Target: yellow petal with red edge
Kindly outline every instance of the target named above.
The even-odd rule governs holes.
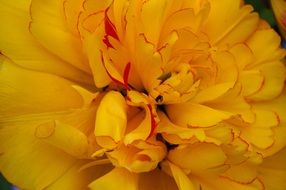
[[[147,41],[146,37],[142,34],[136,38],[135,57],[135,61],[134,66],[138,74],[139,74],[143,84],[146,90],[149,91],[157,85],[159,84],[159,80],[158,77],[160,77],[163,73],[162,69],[161,69],[163,65],[162,59],[159,53],[154,51],[156,47],[154,45]]]
[[[254,127],[252,128],[251,126],[244,129],[242,129],[242,135],[241,133],[242,138],[246,140],[253,145],[261,149],[265,149],[271,147],[274,142],[273,133],[272,129],[270,128],[258,128]]]
[[[187,175],[177,166],[176,165],[171,163],[172,162],[168,162],[170,169],[175,180],[177,184],[179,190],[194,190],[194,187],[191,181]]]
[[[158,42],[160,36],[161,28],[163,24],[164,12],[167,3],[166,0],[152,0],[145,2],[142,4],[141,13],[142,26],[144,29],[144,34],[145,34],[148,41],[149,41],[156,46]],[[156,16],[154,16],[154,12],[156,12]]]
[[[132,173],[127,170],[123,168],[114,168],[114,169],[105,175],[94,181],[89,185],[89,188],[92,190],[97,190],[101,189],[108,190],[117,190],[120,188],[128,190],[137,190],[138,188],[138,174]]]
[[[104,175],[111,170],[112,166],[109,164],[100,165],[92,167],[82,170],[80,170],[83,165],[88,164],[88,162],[86,161],[78,161],[77,163],[72,166],[74,167],[69,168],[65,173],[52,184],[45,189],[50,190],[58,190],[62,189],[77,190],[83,190],[88,189],[88,185],[93,181],[98,178]]]
[[[242,84],[242,92],[244,96],[249,96],[255,93],[261,89],[261,87],[263,87],[265,80],[265,79],[261,71],[257,70],[249,70],[241,72],[240,80]]]
[[[79,16],[81,11],[84,0],[64,0],[66,1],[62,1],[63,14],[66,24],[68,28],[71,32],[73,34],[76,36],[79,36],[78,23]]]
[[[30,69],[51,73],[76,81],[87,84],[93,84],[92,77],[86,73],[65,62],[47,51],[39,44],[35,40],[29,31],[30,14],[29,10],[31,1],[29,0],[24,0],[20,3],[17,1],[10,1],[0,0],[0,23],[6,23],[4,27],[0,30],[0,49],[2,54],[10,58],[17,64]]]
[[[205,127],[213,126],[222,121],[229,118],[232,115],[223,111],[216,110],[206,106],[189,102],[185,103],[169,105],[166,108],[168,115],[172,122],[173,122],[178,125],[184,126]]]
[[[220,178],[211,179],[207,179],[205,180],[201,183],[202,189],[207,190],[266,190],[262,181],[258,179],[255,179],[252,183],[248,184],[238,183],[228,179],[227,178],[219,177]]]
[[[272,100],[266,101],[257,102],[252,105],[256,108],[254,109],[268,110],[272,111],[276,113],[280,122],[281,126],[285,126],[286,122],[286,114],[285,116],[286,110],[286,89],[285,86],[281,94],[276,98]]]
[[[235,165],[231,165],[229,169],[221,175],[225,177],[238,183],[248,184],[255,180],[255,177],[256,179],[258,173],[257,170],[259,166],[259,165],[262,161],[263,160],[261,155],[257,155],[255,156],[259,158],[250,158],[240,164]],[[261,161],[259,163],[251,161],[253,159]],[[241,171],[243,171],[243,175],[242,176]]]
[[[83,100],[79,93],[72,87],[72,83],[64,79],[57,76],[39,72],[24,69],[8,62],[4,61],[1,65],[0,76],[1,85],[0,86],[0,94],[1,92],[0,100],[1,104],[0,111],[0,117],[9,116],[9,117],[24,114],[38,113],[54,111],[68,110],[81,107],[83,103]]]
[[[137,140],[146,140],[149,136],[153,126],[152,125],[152,113],[148,107],[146,107],[148,106],[144,107],[145,111],[145,115],[144,118],[136,128],[129,133],[124,137],[124,144],[129,144]]]
[[[217,52],[212,54],[212,58],[217,68],[217,72],[215,78],[216,83],[235,82],[237,81],[239,72],[235,61],[236,61],[234,57],[231,53],[227,52]]]
[[[35,133],[35,136],[41,140],[56,147],[73,156],[76,157],[82,158],[87,156],[88,148],[88,143],[87,136],[73,126],[63,123],[59,121],[50,121],[41,124],[37,126]]]
[[[281,49],[280,46],[280,38],[276,32],[274,30],[270,29],[266,29],[262,30],[259,30],[254,33],[247,41],[247,45],[251,50],[252,51],[255,58],[253,63],[249,65],[248,66],[249,69],[256,65],[258,65],[264,62],[282,59],[285,54],[285,50]]]
[[[216,99],[224,94],[233,87],[235,83],[233,82],[226,82],[224,83],[216,84],[209,87],[198,92],[197,95],[191,100],[197,103],[202,103],[214,100],[215,99]]]
[[[203,129],[188,128],[175,125],[176,124],[173,124],[165,114],[161,112],[158,112],[158,115],[160,119],[160,121],[157,128],[157,133],[161,133],[168,142],[175,144],[180,144],[171,140],[173,135],[177,136],[183,140],[190,139],[193,137],[195,137],[201,141],[204,141],[206,137],[206,136]]]
[[[245,44],[238,44],[234,46],[230,49],[230,52],[234,57],[236,61],[236,65],[238,66],[239,70],[240,71],[241,71],[249,64],[253,62],[254,58],[253,53],[249,47]]]
[[[255,69],[260,70],[262,74],[264,77],[264,81],[259,91],[249,97],[252,100],[259,101],[272,99],[278,96],[279,96],[283,89],[285,80],[286,78],[286,68],[284,64],[278,60],[277,61],[269,62],[259,66],[256,66]]]
[[[219,166],[223,165],[226,159],[226,156],[220,147],[210,143],[195,143],[197,144],[187,145],[182,145],[170,151],[169,152],[168,159],[173,163],[182,168],[188,169],[190,172],[198,174],[202,174],[208,171],[208,170],[211,171],[211,169]]]
[[[241,84],[237,83],[236,84],[232,89],[228,91],[223,95],[215,100],[210,102],[208,102],[205,104],[214,109],[223,111],[229,114],[236,115],[240,116],[244,121],[250,123],[254,122],[255,118],[255,116],[251,109],[251,107],[247,101],[241,95],[241,91],[242,87]]]
[[[256,13],[250,13],[248,12],[252,10],[252,8],[246,6],[241,9],[240,18],[236,21],[235,21],[233,25],[225,31],[223,35],[221,35],[219,39],[215,42],[219,44],[217,45],[225,45],[230,46],[245,42],[256,30],[258,26],[260,20],[259,19],[259,15]]]
[[[241,7],[241,0],[229,1],[225,0],[221,1],[210,0],[210,7],[211,7],[209,16],[207,21],[205,25],[205,31],[209,37],[212,43],[216,44],[220,43],[223,45],[229,43],[230,46],[238,42],[243,42],[248,36],[252,34],[256,27],[258,19],[256,15],[253,17],[250,13],[253,9],[252,7],[248,6]],[[248,28],[242,28],[248,25]],[[241,35],[238,35],[238,30]],[[223,41],[225,37],[226,41]]]
[[[103,26],[101,24],[95,31],[94,33],[88,33],[85,37],[84,41],[83,42],[83,47],[86,52],[88,56],[88,60],[93,74],[94,82],[96,86],[96,87],[101,88],[107,86],[111,81],[110,77],[108,75],[104,66],[102,54],[103,48],[103,44],[102,40],[104,36]]]
[[[178,190],[178,188],[173,178],[161,170],[157,169],[151,171],[146,173],[141,173],[139,176],[138,187],[139,189],[137,190]]]
[[[274,14],[278,23],[278,26],[282,35],[285,40],[286,38],[286,8],[286,4],[284,0],[270,0]]]
[[[193,9],[191,8],[182,9],[177,11],[172,14],[166,19],[164,27],[162,31],[162,35],[163,39],[167,37],[172,31],[176,31],[182,29],[187,29],[195,33],[196,33],[201,25],[204,18],[208,12],[209,10],[207,6],[205,8],[201,10],[199,14],[196,15]]]
[[[276,114],[277,119],[279,122],[279,126],[272,129],[273,133],[272,139],[273,137],[274,141],[274,142],[272,146],[260,152],[265,156],[269,156],[274,154],[284,147],[286,144],[286,117],[285,112],[286,114],[286,108],[285,104],[286,100],[286,96],[285,89],[284,89],[279,97],[278,97],[273,100],[269,101],[257,102],[252,106],[256,109],[266,110],[270,110]],[[266,122],[267,120],[262,119],[261,122]]]
[[[35,137],[35,132],[38,121],[33,118],[32,119],[27,117],[20,120],[15,118],[8,122],[3,122],[1,119],[0,136],[0,169],[3,174],[9,181],[22,189],[44,189],[63,175],[69,168],[73,166],[76,161],[73,157],[63,151],[40,140]]]
[[[87,59],[83,53],[80,38],[74,36],[71,32],[67,27],[62,11],[63,9],[61,1],[56,0],[52,0],[47,3],[40,0],[32,0],[30,9],[31,13],[31,19],[30,30],[32,34],[43,47],[44,47],[50,52],[78,68],[86,72],[91,73],[90,69],[87,62]]]
[[[111,91],[107,93],[101,101],[98,108],[96,116],[95,127],[94,133],[97,139],[97,143],[101,146],[107,148],[111,148],[117,144],[123,137],[125,132],[127,121],[127,105],[124,98],[119,92]],[[107,142],[110,141],[109,143]]]
[[[148,172],[156,168],[159,162],[165,157],[166,151],[165,147],[164,146],[161,142],[151,142],[155,144],[153,144],[143,141],[136,141],[136,143],[131,144],[127,146],[123,145],[112,151],[105,153],[108,157],[116,167],[124,167],[133,172],[138,173],[144,172]]]
[[[259,170],[259,177],[261,177],[265,185],[265,189],[270,190],[284,190],[286,186],[286,169],[285,165],[286,153],[286,148],[283,149],[270,157],[265,158]]]

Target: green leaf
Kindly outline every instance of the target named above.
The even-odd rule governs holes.
[[[6,181],[4,177],[0,174],[0,189],[3,190],[11,190],[12,188],[10,184]]]

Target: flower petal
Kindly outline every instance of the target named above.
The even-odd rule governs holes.
[[[0,0],[0,23],[6,23],[4,27],[0,30],[0,41],[1,39],[0,47],[1,53],[13,60],[17,64],[29,69],[51,73],[76,81],[87,84],[93,84],[91,76],[84,72],[67,63],[45,50],[41,45],[36,42],[34,38],[30,33],[28,29],[30,20],[29,10],[30,6],[30,0],[24,0],[19,3],[16,1],[10,1]]]
[[[285,54],[285,50],[281,49],[279,49],[280,47],[280,38],[276,32],[274,30],[270,29],[265,29],[263,30],[259,30],[254,33],[247,41],[247,44],[253,53],[255,58],[254,62],[253,62],[247,67],[250,68],[254,66],[265,62],[282,59]]]
[[[286,168],[284,162],[285,164],[286,154],[286,148],[285,148],[278,152],[274,155],[264,159],[264,161],[259,171],[261,177],[265,185],[265,189],[270,190],[284,190],[286,186]]]
[[[167,107],[167,111],[169,118],[170,116],[171,121],[178,125],[185,126],[203,127],[207,127],[212,126],[222,121],[223,120],[228,119],[231,115],[225,112],[213,109],[209,107],[203,105],[191,103],[192,102],[188,102],[186,103],[177,104],[169,105]]]
[[[38,125],[35,132],[35,136],[41,140],[52,145],[61,149],[72,156],[81,158],[82,157],[87,156],[88,146],[88,141],[86,136],[80,131],[74,127],[59,121],[51,121]]]
[[[6,61],[5,60],[2,64],[0,72],[0,81],[1,79],[0,92],[1,96],[0,97],[1,106],[0,111],[0,118],[6,116],[12,116],[24,114],[37,113],[55,111],[67,110],[81,107],[83,103],[83,100],[78,92],[72,87],[72,83],[64,79],[57,76],[39,72],[27,70],[20,67],[14,65]]]
[[[50,190],[57,190],[61,189],[78,190],[83,190],[87,189],[89,184],[96,179],[104,175],[111,170],[111,165],[101,165],[93,167],[88,168],[83,170],[79,170],[86,162],[79,161],[70,168],[59,178],[52,184],[45,189]]]
[[[223,165],[226,159],[226,156],[220,147],[213,144],[207,143],[195,143],[197,144],[183,146],[185,145],[183,145],[178,147],[170,151],[169,152],[168,159],[173,163],[182,168],[183,168],[187,169],[193,173],[198,174],[202,174],[209,170],[210,172],[212,168],[214,168]]]
[[[90,66],[91,69],[93,74],[94,82],[96,86],[96,87],[101,88],[107,86],[111,81],[111,80],[107,73],[103,63],[102,54],[103,44],[102,40],[104,36],[103,26],[101,24],[95,31],[94,33],[88,34],[86,35],[84,40],[83,43],[84,48],[87,53]]]
[[[111,91],[107,93],[101,101],[98,108],[96,116],[95,127],[94,133],[97,139],[97,143],[103,147],[108,148],[107,141],[111,141],[111,146],[115,146],[114,142],[115,143],[119,142],[122,139],[125,132],[127,121],[127,105],[124,98],[119,92]]]
[[[9,124],[5,122],[0,128],[0,168],[2,173],[14,184],[24,189],[43,189],[55,181],[66,172],[66,170],[73,166],[76,160],[68,154],[61,150],[38,139],[33,135],[36,128],[35,123],[26,121],[19,123],[17,120]]]
[[[110,172],[96,180],[89,185],[90,189],[95,190],[103,189],[106,190],[116,190],[120,187],[124,187],[124,189],[129,190],[137,190],[138,184],[138,178],[137,174],[129,172],[129,171],[123,168],[115,168]]]
[[[188,177],[179,167],[175,165],[170,162],[168,162],[169,165],[173,176],[178,186],[179,190],[194,190],[194,187],[191,181]]]
[[[61,1],[56,0],[52,0],[47,3],[40,0],[32,0],[31,3],[31,8],[30,8],[32,20],[29,28],[33,35],[41,45],[47,49],[50,52],[78,68],[86,72],[91,73],[90,69],[88,65],[87,60],[82,50],[82,45],[80,39],[75,36],[71,33],[67,27],[66,22],[64,22],[64,17],[61,10],[63,9]]]
[[[278,60],[278,61],[269,62],[259,66],[256,66],[255,69],[260,70],[263,76],[264,76],[264,80],[263,84],[259,90],[259,91],[249,97],[249,99],[257,101],[267,100],[272,99],[278,96],[279,96],[283,89],[285,80],[286,78],[286,69],[284,64]]]
[[[139,186],[139,190],[178,190],[177,186],[173,178],[161,170],[157,169],[154,170],[147,173],[142,173],[140,174],[138,184],[139,182],[138,188]]]

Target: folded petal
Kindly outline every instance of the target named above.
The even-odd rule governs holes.
[[[35,136],[43,141],[56,147],[75,157],[83,157],[87,156],[88,148],[88,141],[86,136],[80,131],[74,127],[59,121],[51,121],[38,125],[35,132]]]
[[[107,93],[101,101],[98,108],[96,116],[95,127],[94,133],[97,138],[97,143],[103,147],[110,148],[115,145],[114,144],[114,143],[118,143],[123,137],[125,132],[127,121],[127,105],[124,98],[119,92],[112,91],[108,93]],[[111,147],[107,147],[110,145],[105,144],[109,141],[110,141]]]
[[[194,190],[194,187],[191,181],[188,177],[179,167],[175,165],[170,162],[168,162],[169,165],[173,176],[177,184],[179,190]]]

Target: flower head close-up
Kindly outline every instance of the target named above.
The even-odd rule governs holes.
[[[286,190],[286,71],[285,60],[286,51],[280,47],[281,38],[244,0],[47,0],[0,0],[0,83],[0,172],[10,183],[23,190],[235,190]]]

